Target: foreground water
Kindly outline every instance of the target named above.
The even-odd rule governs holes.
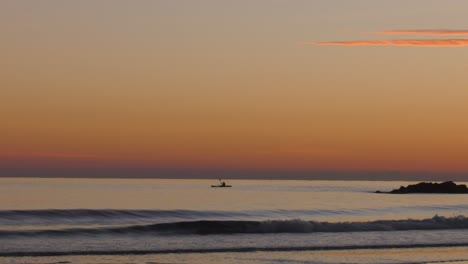
[[[419,263],[468,261],[468,209],[468,196],[448,194],[420,194],[406,195],[374,194],[375,190],[387,191],[409,183],[403,182],[275,181],[230,181],[234,188],[209,188],[217,180],[134,180],[112,179],[22,179],[2,178],[0,182],[0,263],[249,263]]]

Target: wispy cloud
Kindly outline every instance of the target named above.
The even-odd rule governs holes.
[[[468,30],[456,30],[440,29],[436,30],[432,29],[427,29],[423,30],[387,30],[381,31],[371,32],[372,34],[393,35],[417,35],[436,36],[468,36]]]
[[[374,40],[352,41],[341,41],[319,42],[299,42],[299,44],[306,45],[334,46],[408,46],[431,47],[461,47],[468,46],[468,39],[423,39],[411,40],[400,39],[396,40]]]

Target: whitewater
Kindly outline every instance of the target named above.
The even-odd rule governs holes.
[[[413,194],[409,195],[375,194],[376,190],[388,191],[411,183],[371,181],[354,182],[336,181],[304,181],[236,180],[228,181],[235,187],[223,189],[209,187],[215,180],[107,179],[56,179],[0,178],[0,263],[238,263],[418,263],[451,262],[462,263],[468,260],[468,194]]]

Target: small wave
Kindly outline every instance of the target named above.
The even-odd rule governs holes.
[[[256,234],[279,233],[303,233],[326,232],[354,232],[379,231],[432,230],[457,229],[468,229],[468,218],[464,216],[448,217],[436,216],[432,218],[420,220],[385,220],[362,222],[325,222],[294,220],[243,221],[215,221],[207,220],[164,223],[145,225],[137,225],[114,227],[58,229],[48,230],[8,230],[0,231],[0,237],[19,236],[59,236],[82,235],[95,235],[136,234],[140,235],[163,234],[188,234],[201,235],[224,234]]]
[[[288,247],[248,247],[226,248],[212,248],[190,249],[174,249],[152,250],[138,250],[94,251],[64,251],[12,252],[0,252],[0,257],[32,257],[69,256],[92,255],[138,255],[161,254],[179,254],[202,253],[225,253],[230,252],[234,253],[253,252],[263,251],[264,252],[274,252],[303,251],[322,251],[345,250],[354,250],[369,249],[373,250],[384,249],[399,249],[422,248],[436,248],[459,247],[468,247],[468,243],[437,243],[431,244],[417,244],[373,245],[325,246]]]
[[[205,211],[183,210],[129,210],[95,209],[72,209],[68,210],[52,209],[46,210],[4,210],[0,211],[0,219],[14,220],[35,219],[65,219],[88,218],[102,219],[115,218],[149,218],[162,217],[187,218],[194,217],[221,216],[237,214],[242,215],[242,213],[218,211]]]
[[[340,208],[334,209],[288,210],[281,209],[269,210],[249,210],[233,211],[211,210],[143,210],[89,209],[57,209],[35,210],[0,210],[0,224],[17,225],[43,224],[46,225],[55,224],[86,223],[111,224],[158,223],[191,220],[255,220],[305,218],[313,218],[322,216],[345,215],[369,215],[384,214],[394,212],[404,212],[409,211],[413,212],[420,211],[437,213],[447,211],[460,211],[468,209],[468,205],[456,204],[458,205],[434,206],[396,207],[374,208]]]

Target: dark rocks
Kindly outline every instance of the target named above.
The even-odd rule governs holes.
[[[447,181],[442,183],[422,182],[413,185],[409,185],[406,187],[402,186],[398,189],[394,189],[388,193],[394,194],[398,194],[421,193],[440,193],[463,194],[468,194],[468,189],[466,185],[462,184],[458,185],[451,181]],[[378,191],[375,193],[383,193]]]

